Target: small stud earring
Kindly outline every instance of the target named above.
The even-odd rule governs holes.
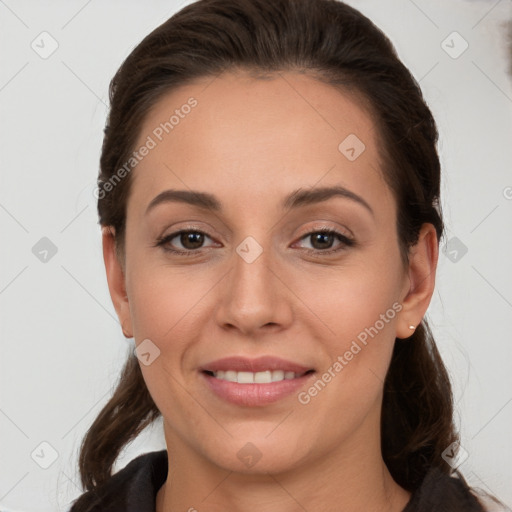
[[[410,325],[409,328],[409,329],[414,330],[415,330],[415,326],[414,325]]]

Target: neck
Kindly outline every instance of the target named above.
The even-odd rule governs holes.
[[[338,512],[342,502],[344,512],[354,512],[363,510],[385,512],[402,512],[411,495],[394,481],[382,458],[379,435],[369,438],[366,432],[361,429],[341,446],[283,473],[264,473],[242,474],[220,468],[207,461],[166,431],[169,460],[168,479],[157,494],[156,512],[196,511],[203,512],[219,512],[227,510],[235,512],[296,512],[300,510]],[[371,431],[378,431],[373,424]]]

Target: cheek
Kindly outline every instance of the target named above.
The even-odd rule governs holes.
[[[206,295],[213,285],[209,285],[209,280],[203,275],[199,279],[197,273],[191,272],[178,271],[162,265],[145,265],[133,269],[128,292],[134,335],[137,341],[147,338],[153,339],[157,342],[163,343],[170,339],[183,339],[184,333],[189,332],[190,326],[196,324],[197,331],[197,316],[201,311],[201,297]]]
[[[401,281],[400,269],[396,262],[385,255],[370,257],[364,257],[338,269],[328,268],[307,277],[297,276],[295,292],[304,300],[311,312],[309,316],[317,318],[319,327],[323,327],[322,334],[327,339],[342,340],[356,339],[358,335],[377,323],[377,329],[387,335],[392,332],[397,316],[397,310],[402,309],[398,303]]]
[[[141,370],[150,394],[165,418],[172,418],[173,426],[185,434],[187,426],[201,417],[201,410],[190,397],[184,381],[183,368],[190,366],[185,360],[193,347],[201,338],[201,330],[197,327],[205,322],[205,304],[201,301],[212,287],[207,280],[194,278],[192,271],[187,273],[162,265],[132,266],[132,277],[129,293],[134,337],[137,345],[149,338],[159,350],[158,356],[148,365],[141,364]]]
[[[352,293],[338,294],[338,299],[331,302],[330,308],[331,314],[327,321],[331,332],[322,339],[323,349],[326,353],[326,363],[319,371],[316,380],[298,396],[299,403],[310,409],[308,415],[332,425],[331,429],[341,436],[349,436],[371,411],[376,414],[380,409],[385,378],[391,360],[395,339],[395,324],[400,305],[397,301],[393,302],[391,292],[387,300],[373,289],[369,288],[357,294]],[[327,313],[325,307],[322,312]]]
[[[330,394],[336,389],[335,394],[331,397],[334,401],[343,400],[357,409],[365,400],[367,404],[380,394],[391,357],[395,340],[397,319],[402,306],[398,301],[401,281],[401,268],[392,255],[383,252],[370,258],[364,258],[348,267],[332,273],[330,278],[319,279],[314,286],[312,279],[309,285],[308,305],[315,316],[308,315],[318,327],[316,332],[327,355],[327,364],[321,373],[326,372],[324,381],[329,381]]]

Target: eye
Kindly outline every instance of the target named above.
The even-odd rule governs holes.
[[[335,230],[329,229],[322,229],[320,230],[312,231],[303,236],[300,240],[309,239],[311,240],[312,249],[306,248],[308,252],[328,254],[343,250],[347,247],[351,247],[355,245],[355,240],[352,239]],[[336,239],[341,243],[337,248],[331,249]]]
[[[191,256],[197,255],[204,247],[205,238],[211,238],[205,233],[199,230],[191,229],[184,229],[159,238],[154,246],[161,246],[164,251],[178,255]],[[318,254],[329,254],[341,251],[356,244],[355,240],[350,238],[335,230],[325,228],[320,230],[312,231],[303,236],[300,240],[311,239],[312,248],[306,248],[307,252]],[[337,248],[332,249],[333,244],[337,239],[339,243]]]
[[[181,230],[157,239],[156,246],[161,246],[165,251],[182,255],[194,255],[198,253],[202,246],[206,238],[211,238],[205,233],[198,230]],[[181,246],[176,249],[170,246],[176,244],[181,244]],[[175,240],[174,244],[170,242]]]

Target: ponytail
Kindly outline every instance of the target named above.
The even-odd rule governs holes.
[[[160,414],[150,395],[142,375],[138,360],[134,355],[130,355],[123,369],[116,389],[113,395],[97,417],[85,436],[81,445],[79,459],[79,468],[82,486],[86,490],[90,490],[103,484],[110,478],[114,464],[124,446],[138,436],[140,432],[154,421]]]

